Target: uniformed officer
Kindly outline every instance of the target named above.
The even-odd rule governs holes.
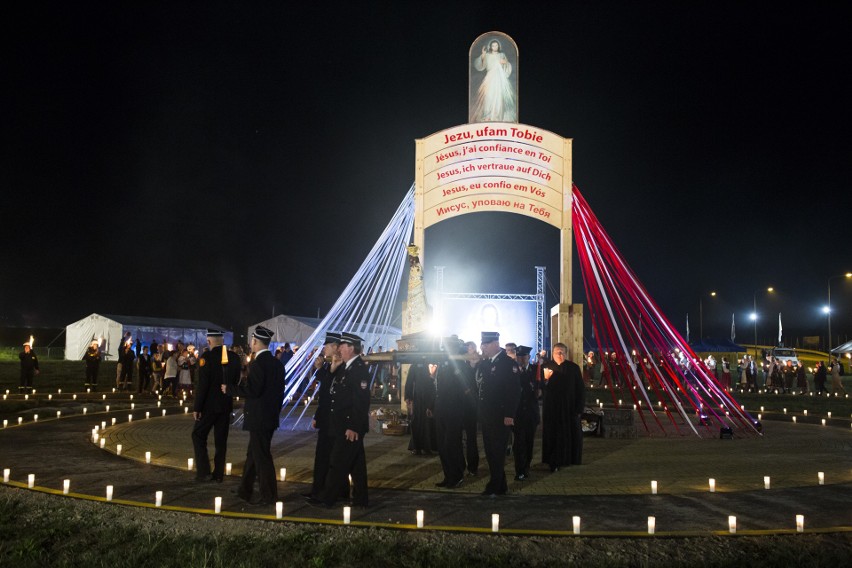
[[[229,394],[245,398],[243,429],[250,432],[248,448],[242,478],[237,492],[238,496],[253,505],[273,505],[277,499],[277,487],[274,464],[271,453],[271,442],[273,434],[279,425],[279,418],[284,396],[285,382],[285,366],[271,354],[268,347],[275,333],[264,326],[258,326],[252,334],[251,347],[254,357],[249,366],[246,384],[223,384],[221,389]],[[260,495],[258,499],[252,499],[255,478],[258,482]]]
[[[23,344],[23,351],[19,353],[21,371],[19,393],[28,394],[32,392],[33,380],[33,376],[40,374],[38,359],[29,342]]]
[[[522,481],[528,479],[532,458],[535,434],[540,421],[539,404],[540,389],[535,370],[530,367],[529,363],[530,359],[531,347],[521,345],[516,348],[517,361],[519,368],[519,378],[521,393],[513,428],[514,437],[513,452],[515,463],[515,480]]]
[[[86,352],[82,358],[86,365],[86,378],[84,387],[91,388],[92,391],[96,391],[98,382],[98,372],[101,359],[100,344],[98,340],[92,340],[92,341]]]
[[[514,423],[520,392],[518,366],[499,345],[499,332],[481,332],[481,350],[483,358],[478,367],[476,376],[479,389],[479,418],[482,429],[483,442],[491,476],[482,495],[490,496],[507,494],[508,489],[504,469],[505,454],[510,428]]]
[[[465,368],[469,368],[468,362],[449,359],[438,367],[436,380],[435,415],[438,449],[444,477],[436,486],[450,489],[459,487],[463,484],[465,465],[465,460],[462,443],[465,393],[467,387]],[[462,355],[467,352],[465,344],[456,337],[445,339],[445,350],[452,355]]]
[[[332,363],[330,370],[333,376],[330,392],[329,425],[328,435],[333,439],[329,467],[323,491],[317,498],[309,498],[307,502],[332,507],[352,474],[352,504],[357,507],[368,507],[367,471],[363,440],[369,428],[370,380],[366,364],[360,356],[362,349],[362,339],[354,334],[343,332],[338,350],[338,356]],[[336,373],[342,367],[342,372]]]
[[[338,366],[334,374],[331,370],[332,361],[339,356],[338,352],[342,334],[335,332],[326,332],[322,353],[315,359],[314,364],[316,371],[315,379],[319,385],[317,392],[318,405],[312,421],[312,426],[318,433],[316,446],[312,487],[307,497],[317,498],[323,490],[328,472],[333,440],[329,434],[331,401],[330,388],[335,375],[342,373],[344,367]],[[340,497],[349,498],[349,487],[347,483],[341,491]]]
[[[198,384],[193,405],[195,423],[192,433],[196,467],[196,481],[209,481],[222,482],[225,470],[227,442],[233,405],[232,397],[222,391],[221,385],[236,384],[239,380],[241,364],[236,353],[226,349],[223,343],[223,332],[219,330],[209,329],[207,333],[207,342],[210,349],[201,355],[199,362]],[[211,473],[207,444],[208,434],[213,428],[215,452]]]

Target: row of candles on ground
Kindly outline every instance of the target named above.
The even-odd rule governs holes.
[[[572,528],[574,534],[581,534],[581,516],[572,516]],[[654,535],[656,531],[656,517],[649,515],[647,523],[648,534]],[[416,528],[424,528],[425,514],[423,510],[416,510]],[[499,532],[500,514],[494,513],[491,518],[492,524],[492,532]],[[734,534],[737,530],[737,523],[736,516],[728,516],[729,533]],[[222,510],[222,497],[217,495],[214,499],[214,513],[220,514]],[[799,533],[804,532],[804,515],[796,515],[796,528]],[[351,524],[351,509],[348,505],[343,510],[343,524]],[[106,485],[105,501],[112,501],[114,496],[114,485]],[[283,502],[279,500],[276,504],[276,519],[283,519]],[[155,491],[155,507],[161,507],[163,500],[163,491]],[[70,480],[66,478],[63,482],[63,494],[70,494]],[[35,485],[35,474],[28,474],[28,486],[31,490]],[[10,476],[10,469],[3,469],[3,482],[8,484]],[[281,474],[282,482],[286,474],[286,468],[281,468]],[[711,492],[715,490],[714,480],[710,479]],[[766,488],[769,489],[769,477],[765,477]],[[652,481],[653,492],[656,493],[656,481]],[[820,484],[822,484],[822,472],[820,472]],[[150,460],[150,451],[145,457]],[[190,470],[192,458],[189,458]],[[229,470],[231,464],[227,464]]]

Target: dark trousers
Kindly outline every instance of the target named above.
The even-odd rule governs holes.
[[[98,366],[87,366],[86,371],[86,381],[85,385],[88,386],[96,387],[98,382]]]
[[[514,437],[513,452],[515,463],[515,471],[516,475],[524,474],[528,476],[534,449],[534,440],[538,422],[532,421],[516,420],[513,429]]]
[[[363,442],[363,436],[359,435],[358,440],[353,442],[347,441],[343,435],[337,435],[329,438],[333,441],[333,446],[331,451],[329,469],[324,488],[319,499],[332,506],[338,497],[349,483],[348,476],[352,474],[352,496],[353,504],[366,506],[368,502],[367,473],[365,452]]]
[[[32,388],[34,374],[34,370],[21,370],[20,382],[19,391],[24,392],[31,392]]]
[[[483,418],[481,425],[486,457],[490,472],[490,479],[485,489],[486,493],[505,494],[508,490],[504,468],[507,444],[510,428],[503,423],[503,417],[495,417],[493,418]]]
[[[214,432],[214,442],[215,450],[212,477],[220,480],[224,477],[228,434],[229,434],[230,412],[202,412],[199,420],[195,422],[192,434],[193,445],[197,470],[196,477],[202,479],[211,476],[209,456],[207,446],[208,435],[212,428]]]
[[[269,430],[250,430],[250,435],[246,460],[240,485],[237,494],[247,499],[251,498],[255,478],[258,482],[261,500],[271,503],[277,500],[277,486],[275,474],[275,469],[271,453],[271,442],[274,429]]]
[[[140,371],[139,376],[138,393],[146,392],[150,389],[151,383],[151,372],[144,372]]]
[[[451,412],[443,413],[439,412],[436,418],[436,425],[438,450],[445,480],[452,483],[460,481],[464,477],[465,461],[462,443],[462,418],[460,414]]]
[[[316,498],[319,498],[323,491],[329,471],[330,461],[334,439],[330,437],[325,429],[320,429],[318,435],[315,456],[313,476],[313,482],[311,490],[311,495]],[[349,499],[349,486],[347,477],[347,483],[343,486],[338,494],[340,498]]]
[[[132,385],[133,379],[133,365],[122,364],[122,367],[117,386],[123,390],[128,389],[128,384]]]
[[[469,408],[465,407],[462,423],[462,427],[465,441],[465,453],[467,470],[473,473],[477,472],[479,465],[479,452],[477,436],[477,431],[478,425],[476,407]]]

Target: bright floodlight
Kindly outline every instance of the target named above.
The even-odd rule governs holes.
[[[769,292],[773,292],[774,290],[774,288],[772,287],[768,287],[767,290]]]
[[[757,318],[757,314],[755,313],[751,313],[749,316],[750,320],[755,321]]]
[[[829,314],[831,310],[830,309],[828,306],[824,306],[822,309],[822,312],[826,314]]]

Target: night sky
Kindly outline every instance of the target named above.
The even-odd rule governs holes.
[[[827,278],[852,270],[850,187],[852,168],[849,12],[842,2],[801,2],[783,8],[771,2],[570,2],[505,4],[493,2],[297,3],[75,2],[19,2],[4,8],[2,202],[3,267],[0,271],[0,325],[63,326],[93,312],[211,320],[238,331],[275,313],[311,316],[327,312],[378,237],[414,179],[415,139],[467,121],[468,49],[479,34],[496,29],[512,36],[519,46],[520,121],[574,139],[573,179],[647,289],[682,332],[687,311],[693,338],[699,333],[699,299],[704,297],[704,336],[728,337],[732,312],[737,314],[738,340],[750,343],[754,331],[747,319],[756,289],[761,339],[777,334],[777,312],[783,312],[785,340],[826,333]],[[443,222],[427,231],[425,272],[432,287],[435,264],[446,265],[446,291],[534,293],[534,265],[547,265],[550,282],[558,289],[558,231],[542,223],[517,215],[479,213]],[[852,281],[832,279],[833,333],[852,335]],[[574,301],[585,300],[577,272]]]

